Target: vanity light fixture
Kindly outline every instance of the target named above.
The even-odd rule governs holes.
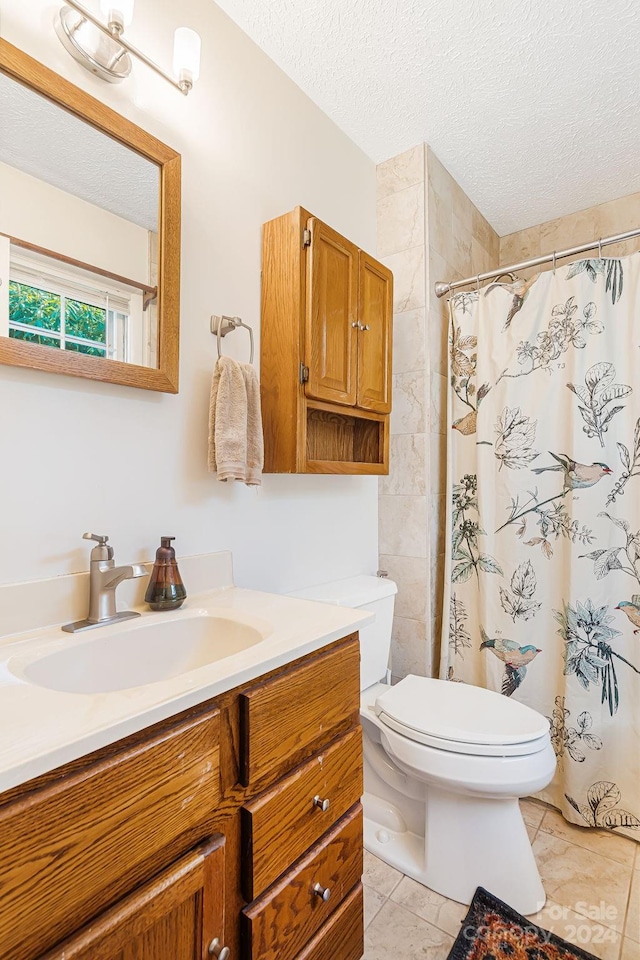
[[[143,62],[184,94],[188,94],[199,77],[200,67],[201,41],[199,35],[189,28],[183,27],[177,29],[175,33],[173,62],[174,76],[164,70],[124,38],[124,32],[133,20],[134,0],[100,0],[100,9],[107,22],[102,21],[76,0],[66,0],[56,19],[56,32],[66,50],[83,66],[93,74],[109,82],[119,82],[130,75],[132,67],[132,55]]]

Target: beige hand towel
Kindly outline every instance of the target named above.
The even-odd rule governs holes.
[[[259,383],[255,369],[249,364],[242,364],[228,357],[222,357],[217,360],[212,379],[209,421],[209,471],[218,473],[218,480],[240,480],[249,485],[260,485],[263,462],[263,446]]]
[[[250,485],[261,485],[261,476],[264,463],[264,446],[261,414],[260,391],[260,384],[255,367],[251,364],[240,363],[245,384],[247,399],[247,447],[245,484]]]

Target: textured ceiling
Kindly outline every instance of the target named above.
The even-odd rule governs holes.
[[[159,172],[157,166],[34,92],[0,73],[0,160],[50,184],[152,231],[157,231],[159,196]]]
[[[267,0],[216,0],[223,8],[265,51],[376,163],[425,141],[501,235],[640,190],[640,17],[636,0]]]

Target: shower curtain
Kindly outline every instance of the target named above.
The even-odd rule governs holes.
[[[558,763],[554,781],[541,796],[577,825],[615,830],[640,840],[640,378],[640,255],[620,259],[588,259],[532,277],[456,295],[451,299],[448,486],[448,536],[441,677],[483,686],[523,702],[548,717]]]

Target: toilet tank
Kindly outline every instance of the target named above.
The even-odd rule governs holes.
[[[361,663],[360,672],[360,690],[366,689],[385,677],[389,659],[394,606],[397,589],[395,582],[387,578],[363,575],[325,583],[294,592],[291,596],[374,612],[376,617],[374,624],[360,628]]]

